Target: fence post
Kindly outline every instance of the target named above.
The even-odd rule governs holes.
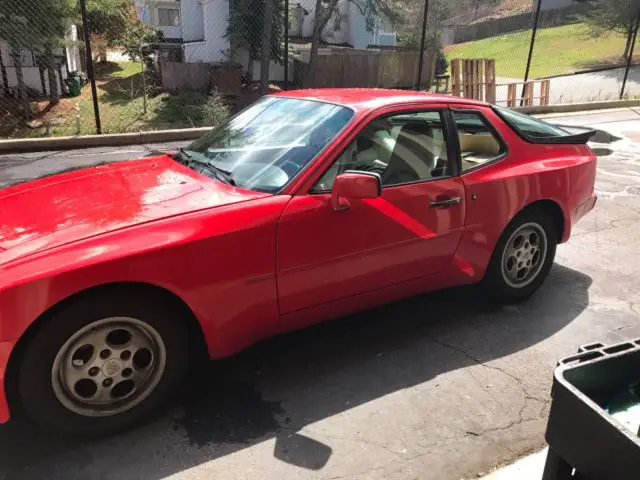
[[[516,84],[508,84],[508,91],[507,98],[508,96],[507,103],[507,107],[512,108],[516,106]]]
[[[634,30],[633,37],[628,59],[624,77],[621,89],[620,100],[623,99],[627,81],[629,72],[633,57],[634,49],[637,37],[639,26],[640,28],[640,12],[639,10]]]
[[[451,66],[451,80],[452,96],[460,96],[460,59],[452,59],[450,66]]]
[[[85,0],[79,0],[82,18],[84,42],[85,42],[87,76],[88,76],[91,86],[92,95],[96,128],[96,133],[101,135],[101,124],[95,79],[90,40],[90,35],[87,18]]]
[[[426,34],[427,21],[429,4],[429,0],[425,0],[423,18],[421,44],[419,55],[418,75],[417,77],[416,90],[420,90],[424,58]]]
[[[550,92],[550,80],[548,79],[541,82],[541,99],[540,104],[543,105],[547,105],[549,104]]]
[[[284,0],[284,90],[288,90],[289,74],[289,14],[289,0]]]
[[[542,0],[538,0],[535,16],[530,46],[526,68],[520,106],[522,106],[524,102],[525,92],[525,88],[528,80],[534,47],[535,41],[538,25],[540,12],[541,8]]]
[[[495,64],[495,59],[485,60],[485,73],[486,95],[486,101],[491,104],[495,104],[496,100],[496,87]],[[515,95],[515,89],[514,92]]]

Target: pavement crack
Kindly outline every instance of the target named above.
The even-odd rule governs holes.
[[[606,225],[600,228],[583,232],[576,233],[572,233],[572,238],[577,237],[590,235],[617,228],[619,227],[620,222],[631,221],[636,221],[640,220],[640,217],[625,217],[608,221]]]
[[[438,339],[430,335],[425,336],[435,343],[445,348],[452,350],[461,354],[478,365],[488,369],[496,371],[512,379],[519,387],[523,394],[523,403],[518,412],[517,419],[504,426],[492,428],[478,432],[470,431],[465,432],[467,435],[480,436],[490,433],[507,430],[522,423],[537,420],[541,418],[540,414],[532,418],[524,418],[524,413],[530,401],[534,401],[542,404],[541,413],[544,412],[545,407],[549,402],[547,398],[542,399],[533,395],[528,391],[527,387],[521,379],[509,372],[497,366],[489,365],[477,358],[471,355],[461,348]]]
[[[362,471],[353,473],[353,472],[343,474],[335,476],[323,477],[326,480],[337,480],[349,478],[354,478],[354,477],[366,475],[378,471],[383,470],[387,467],[383,466],[379,466],[381,467],[376,467],[367,469]]]
[[[443,347],[456,351],[472,361],[476,364],[492,370],[497,371],[507,376],[516,382],[521,388],[527,398],[541,402],[546,402],[546,399],[541,399],[530,394],[522,381],[516,376],[500,367],[490,365],[474,357],[461,348],[455,346],[437,339],[433,336],[427,335],[428,338],[435,343]]]
[[[394,450],[382,444],[369,440],[362,438],[350,438],[321,434],[325,438],[329,440],[335,440],[342,441],[359,443],[367,445],[384,450],[398,458],[405,458],[405,456],[400,452]]]
[[[489,434],[508,430],[518,425],[539,420],[541,418],[537,417],[533,418],[524,419],[520,418],[511,422],[504,426],[500,426],[481,430],[480,432],[470,431],[464,433],[469,436],[480,437]]]

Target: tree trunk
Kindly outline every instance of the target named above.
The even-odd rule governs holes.
[[[265,0],[264,20],[261,43],[261,57],[260,80],[260,94],[264,95],[268,93],[269,81],[269,70],[271,58],[271,48],[272,44],[271,40],[272,34],[273,15],[274,5],[274,0]]]
[[[14,67],[16,72],[17,85],[16,113],[21,117],[25,119],[31,119],[33,116],[27,97],[27,93],[22,66],[22,58],[20,49],[13,48],[11,55],[14,63]]]
[[[251,54],[251,52],[250,51],[248,55],[247,76],[247,82],[250,86],[253,82],[253,63],[254,59]]]
[[[317,57],[321,33],[328,20],[327,17],[326,21],[322,11],[322,0],[316,0],[314,16],[314,26],[312,36],[312,40],[310,52],[309,62],[307,70],[307,74],[304,83],[304,87],[311,88],[315,78],[315,74],[317,67]]]
[[[625,49],[623,55],[624,60],[627,61],[630,52],[631,46],[633,40],[634,26],[634,22],[633,22],[628,25],[627,30],[627,36],[626,40]]]
[[[27,97],[26,92],[26,86],[24,81],[24,77],[22,67],[22,61],[21,54],[20,50],[14,49],[12,52],[12,57],[14,62],[14,66],[16,71],[16,75],[18,87],[17,94],[18,92],[18,99],[21,101],[25,101]]]
[[[3,93],[4,97],[8,97],[9,95],[9,90],[8,77],[6,67],[4,63],[4,60],[2,56],[2,52],[0,50],[0,66],[3,88]]]
[[[141,76],[143,92],[143,114],[146,119],[148,112],[147,89],[146,82],[146,78],[147,66],[145,60],[144,52],[142,48],[140,49],[141,69]]]
[[[48,77],[49,95],[49,100],[52,105],[57,105],[60,101],[60,97],[58,91],[58,86],[56,77],[55,60],[53,49],[51,45],[45,45],[45,53]]]

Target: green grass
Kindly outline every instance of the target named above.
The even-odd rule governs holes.
[[[153,79],[147,79],[147,111],[145,115],[141,64],[132,62],[99,64],[96,67],[96,79],[99,109],[103,133],[121,133],[164,129],[206,126],[214,125],[228,116],[229,110],[219,97],[208,96],[204,91],[184,90],[175,95],[155,89]],[[48,113],[40,115],[40,119],[57,123],[49,128],[30,128],[4,111],[0,117],[0,137],[27,138],[49,136],[58,136],[96,133],[94,111],[90,85],[86,84],[83,88],[80,97],[62,99],[61,103]],[[78,130],[76,120],[76,111],[79,116],[80,129]]]
[[[112,72],[108,74],[108,78],[126,78],[131,77],[142,72],[142,65],[138,62],[123,62],[115,64],[111,63],[106,65],[117,65],[117,68],[107,68],[107,70]]]
[[[586,24],[578,23],[569,25],[538,30],[531,67],[530,78],[537,78],[607,66],[619,65],[623,63],[622,56],[625,44],[624,36],[616,33],[606,34],[595,38]],[[444,49],[449,60],[456,58],[487,58],[496,60],[496,75],[503,77],[523,78],[525,71],[531,36],[531,31],[527,30],[450,46]]]

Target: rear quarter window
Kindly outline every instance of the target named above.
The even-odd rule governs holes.
[[[571,136],[571,133],[558,127],[543,121],[524,114],[519,113],[509,109],[501,107],[493,107],[497,114],[513,129],[522,137],[526,140],[533,141],[538,141],[546,139]]]

